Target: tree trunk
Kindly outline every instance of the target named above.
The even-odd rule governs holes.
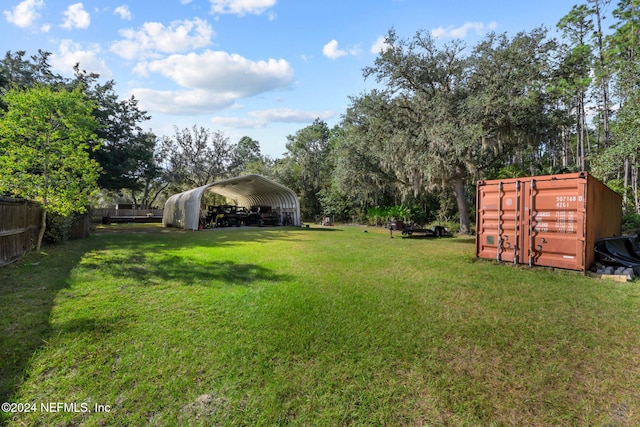
[[[464,193],[464,179],[460,176],[456,176],[458,177],[454,177],[454,192],[459,213],[460,219],[460,234],[469,234],[470,230],[470,221],[468,205]]]
[[[45,233],[46,227],[46,223],[47,213],[46,209],[42,208],[41,222],[41,226],[38,235],[38,239],[36,243],[36,251],[39,252],[41,248],[41,244]]]
[[[567,169],[569,164],[569,145],[565,127],[563,125],[562,130],[562,144],[563,148],[562,159],[562,163],[563,169]]]
[[[591,154],[591,149],[588,129],[586,119],[585,95],[583,92],[581,102],[582,113],[581,116],[581,128],[583,136],[582,153],[581,171],[587,170],[586,164],[586,160],[587,156]]]
[[[141,201],[141,207],[144,209],[149,209],[151,208],[151,204],[149,200],[149,199],[151,180],[147,178],[145,181],[143,195]]]
[[[157,198],[169,185],[169,183],[167,183],[163,186],[157,191],[155,193],[149,202],[149,208],[151,208],[154,204]]]
[[[625,213],[627,211],[628,197],[628,190],[629,180],[628,182],[629,174],[629,160],[627,157],[624,162],[624,182],[623,186],[624,190],[623,197],[623,209]]]
[[[640,213],[640,201],[638,197],[638,169],[636,165],[636,159],[634,155],[631,171],[632,173],[632,182],[631,184],[633,193],[635,210],[636,214]]]
[[[585,171],[585,139],[584,118],[585,114],[584,103],[584,95],[582,90],[580,90],[578,96],[578,104],[576,113],[577,123],[577,142],[576,165],[581,171]]]
[[[604,134],[604,150],[610,145],[609,114],[609,98],[608,94],[609,90],[609,73],[607,69],[604,44],[604,38],[602,30],[602,22],[603,18],[601,14],[599,0],[592,0],[595,4],[595,9],[597,29],[598,60],[599,62],[601,77],[600,85],[601,91]]]

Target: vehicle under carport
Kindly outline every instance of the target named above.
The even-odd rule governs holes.
[[[172,195],[165,204],[162,223],[167,227],[176,227],[193,230],[198,230],[203,209],[202,198],[207,191],[212,191],[225,197],[240,206],[250,209],[255,206],[268,206],[280,215],[281,223],[288,223],[295,226],[301,226],[300,207],[298,198],[294,191],[281,184],[260,175],[252,174],[219,181],[180,193]]]

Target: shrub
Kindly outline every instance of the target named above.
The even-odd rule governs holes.
[[[79,222],[84,220],[85,215],[78,214],[74,214],[67,216],[63,216],[49,213],[47,216],[47,225],[43,239],[51,243],[61,243],[75,238],[74,233],[76,226]]]
[[[634,213],[628,213],[623,215],[622,222],[622,229],[623,233],[639,232],[640,228],[640,214]]]

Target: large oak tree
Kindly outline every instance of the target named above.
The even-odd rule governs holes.
[[[454,191],[460,218],[461,233],[470,230],[469,195],[465,193],[466,183],[479,172],[491,166],[519,147],[536,144],[545,128],[545,109],[547,105],[544,90],[548,76],[549,54],[556,45],[546,40],[546,32],[539,28],[529,33],[520,33],[511,39],[504,35],[490,34],[467,55],[468,49],[459,41],[441,45],[429,33],[419,32],[410,40],[399,39],[392,29],[386,37],[386,47],[377,58],[374,65],[363,70],[365,77],[373,77],[385,88],[367,93],[353,99],[343,122],[348,134],[342,141],[340,152],[353,161],[348,166],[344,160],[338,165],[350,168],[352,180],[376,181],[383,185],[394,183],[401,191],[418,193],[436,188],[448,188]]]

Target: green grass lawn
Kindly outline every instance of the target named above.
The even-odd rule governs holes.
[[[51,426],[298,425],[312,426],[361,425],[469,425],[640,426],[640,285],[592,280],[573,272],[520,268],[474,260],[474,238],[390,239],[387,231],[354,227],[316,228],[241,228],[188,232],[148,226],[131,229],[124,225],[111,225],[106,232],[30,255],[18,264],[0,269],[0,402],[28,403],[36,412],[0,413],[0,422],[10,426],[35,425]]]

